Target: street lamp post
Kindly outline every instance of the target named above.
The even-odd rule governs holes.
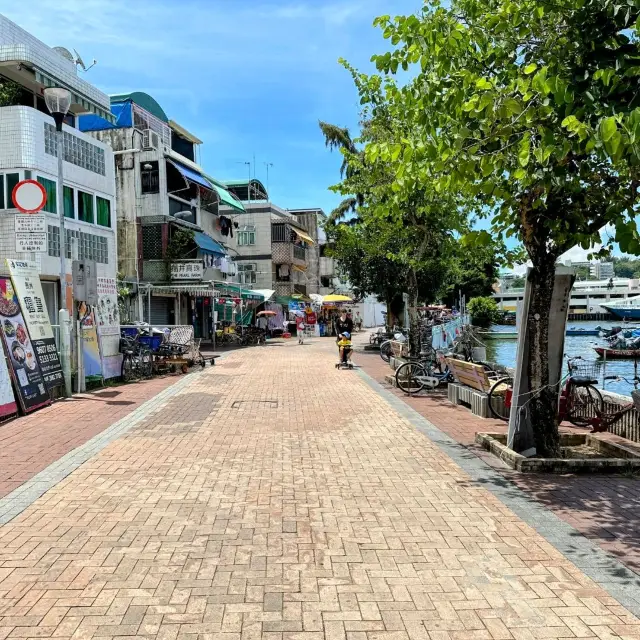
[[[70,323],[67,302],[66,236],[65,228],[63,170],[64,164],[64,136],[62,125],[71,103],[71,93],[67,89],[59,87],[50,87],[43,90],[46,105],[56,124],[56,142],[58,166],[56,205],[58,209],[59,217],[60,259],[60,286],[61,294],[59,315],[60,335],[60,353],[67,397],[71,396],[71,366]]]

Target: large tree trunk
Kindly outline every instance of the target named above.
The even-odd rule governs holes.
[[[527,320],[530,330],[528,361],[528,370],[531,398],[527,406],[530,416],[536,444],[537,455],[544,457],[558,457],[560,452],[557,418],[559,387],[549,388],[549,323],[555,275],[555,256],[546,254],[535,257],[531,277],[531,295]]]
[[[412,357],[417,357],[421,352],[420,320],[418,310],[418,288],[416,271],[410,268],[408,276],[408,305],[409,327],[409,338],[408,342],[409,354]]]

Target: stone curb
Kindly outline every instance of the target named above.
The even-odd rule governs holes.
[[[481,484],[527,524],[533,528],[565,557],[634,615],[640,618],[640,575],[624,566],[612,556],[590,541],[578,531],[508,480],[482,460],[474,453],[448,436],[400,399],[384,388],[360,368],[357,373],[365,383],[387,401],[390,406],[427,437],[477,483]]]

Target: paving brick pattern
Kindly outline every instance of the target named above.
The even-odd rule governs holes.
[[[367,373],[415,410],[456,441],[468,447],[512,482],[549,508],[561,518],[633,570],[640,574],[640,480],[636,477],[610,476],[556,476],[515,473],[507,468],[474,444],[475,432],[506,432],[506,425],[502,421],[477,418],[466,408],[453,406],[447,399],[446,393],[441,391],[410,397],[382,382],[391,369],[377,354],[361,353],[357,357],[358,362]],[[611,439],[618,438],[610,434]]]
[[[0,425],[0,498],[10,493],[55,461],[84,443],[133,411],[142,404],[179,380],[178,376],[167,376],[133,384],[111,388],[75,396],[71,399],[57,402],[50,406],[28,415]]]
[[[230,353],[225,362],[198,375],[122,437],[107,446],[0,530],[0,638],[134,638],[226,640],[402,640],[582,638],[640,638],[639,621],[489,492],[474,481],[355,372],[334,370],[335,347],[319,340],[310,346],[282,345]]]

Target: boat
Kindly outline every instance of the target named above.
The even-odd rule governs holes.
[[[606,309],[610,313],[615,316],[622,319],[627,319],[640,320],[640,295],[639,295],[609,303],[600,303],[600,306]]]
[[[518,337],[518,333],[514,331],[513,332],[487,331],[478,332],[478,337],[490,340],[500,339],[505,340],[516,340]]]
[[[594,349],[599,356],[608,359],[640,359],[640,349],[616,349],[605,347],[594,347]]]
[[[572,327],[566,329],[565,336],[598,336],[601,331],[600,327],[592,329]]]

